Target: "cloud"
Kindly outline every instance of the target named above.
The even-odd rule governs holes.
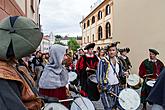
[[[57,33],[63,35],[63,34],[76,35],[81,35],[81,31],[80,24],[79,24],[82,19],[82,16],[86,16],[90,11],[90,6],[94,4],[97,1],[95,0],[41,0],[40,9],[41,19],[41,23],[44,33],[48,34],[51,32],[53,32],[55,34]]]

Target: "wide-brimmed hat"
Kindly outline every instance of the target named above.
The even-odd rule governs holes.
[[[25,17],[19,16],[10,16],[0,21],[0,58],[3,59],[8,59],[7,54],[10,51],[8,50],[12,50],[13,55],[17,58],[21,58],[30,54],[34,52],[39,45],[42,39],[42,34],[39,29],[37,25],[30,19]]]
[[[159,55],[159,52],[157,50],[153,49],[149,49],[149,52],[151,52],[155,54],[155,55]]]
[[[86,46],[84,49],[85,50],[89,50],[90,48],[94,48],[95,47],[95,43],[91,43],[87,45]]]
[[[111,44],[107,45],[107,50],[108,50],[112,47],[117,47],[118,43],[119,45],[120,43],[118,40],[117,42],[109,43]]]
[[[120,53],[125,52],[129,53],[130,51],[130,49],[128,48],[121,48],[123,49],[118,49]]]

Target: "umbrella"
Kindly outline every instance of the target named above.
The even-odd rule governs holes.
[[[9,46],[12,47],[12,51],[13,51],[16,58],[21,58],[30,54],[34,52],[39,45],[42,39],[42,34],[39,30],[39,29],[35,23],[30,19],[25,17],[19,16],[10,16],[0,21],[0,58],[3,59],[8,59],[7,57],[8,49],[9,51]]]

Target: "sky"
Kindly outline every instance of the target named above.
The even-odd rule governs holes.
[[[93,4],[97,2],[97,0],[41,0],[40,7],[41,23],[44,34],[48,34],[52,31],[54,35],[59,35],[72,37],[81,36],[82,31],[81,33],[80,23],[82,19],[83,15],[85,17],[89,14],[91,9],[90,10],[91,5],[95,5]]]

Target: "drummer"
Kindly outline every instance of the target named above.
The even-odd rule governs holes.
[[[126,72],[124,73],[122,69],[122,65],[120,61],[117,57],[117,43],[115,42],[116,43],[111,43],[108,47],[108,55],[100,60],[98,66],[97,73],[98,87],[99,90],[101,94],[101,99],[105,110],[110,110],[118,108],[121,108],[118,103],[117,98],[114,94],[119,95],[120,90],[119,86],[120,86],[119,78],[124,77],[124,75],[128,75],[128,72]],[[111,93],[112,92],[114,93]]]
[[[130,49],[128,48],[121,48],[123,49],[119,49],[120,54],[119,58],[122,62],[123,63],[124,71],[128,71],[132,66],[130,61],[127,55],[130,51]]]
[[[95,48],[95,43],[91,43],[87,45],[86,46],[84,49],[85,50],[87,50],[87,53],[81,56],[80,59],[78,59],[76,66],[76,70],[79,76],[80,80],[81,91],[84,96],[88,96],[87,91],[87,78],[89,74],[87,76],[87,70],[86,72],[87,68],[89,70],[94,70],[93,72],[95,75],[95,71],[97,68],[98,61],[99,61],[97,57],[93,52],[94,46]]]
[[[159,55],[159,52],[157,50],[153,49],[149,49],[149,59],[145,59],[141,64],[139,68],[139,76],[144,79],[143,85],[141,91],[141,103],[143,103],[143,110],[146,110],[146,99],[148,95],[150,92],[151,87],[147,86],[146,82],[149,80],[152,80],[157,78],[162,70],[164,66],[164,65],[158,58],[157,60],[157,55]]]

